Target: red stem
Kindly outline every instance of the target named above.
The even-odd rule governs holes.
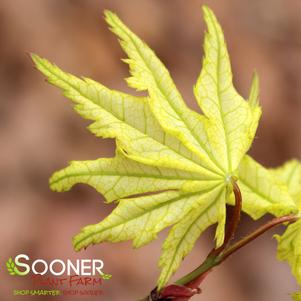
[[[237,242],[224,251],[221,255],[223,259],[223,261],[232,254],[251,242],[267,231],[279,225],[284,223],[289,222],[289,223],[297,221],[299,219],[297,216],[293,215],[289,215],[285,216],[279,217],[274,218],[265,224],[260,227],[250,234]]]
[[[236,182],[232,179],[233,190],[235,197],[235,205],[231,219],[227,229],[224,242],[222,246],[211,251],[205,260],[200,266],[190,273],[178,280],[172,289],[177,289],[176,286],[179,286],[179,292],[183,286],[198,294],[200,291],[199,287],[202,282],[215,266],[219,265],[231,255],[263,234],[272,228],[284,223],[289,222],[289,223],[297,221],[299,218],[294,215],[290,215],[274,218],[254,231],[231,246],[229,244],[233,237],[239,224],[242,204],[242,196],[239,187]],[[151,294],[140,301],[165,301],[170,299],[167,297],[160,297],[160,294],[154,289]],[[170,296],[175,301],[188,301],[191,297],[176,297]]]
[[[234,235],[237,229],[238,225],[240,221],[241,212],[242,204],[242,197],[240,189],[236,182],[232,177],[231,181],[235,198],[235,205],[233,209],[231,219],[230,218],[228,225],[227,223],[225,238],[223,244],[219,248],[215,249],[212,250],[209,255],[216,255],[216,256],[222,252],[229,244],[234,237]]]

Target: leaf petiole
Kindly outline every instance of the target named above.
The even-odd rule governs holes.
[[[193,271],[177,281],[176,280],[176,284],[183,285],[193,288],[194,285],[200,285],[200,284],[211,270],[216,266],[220,264],[224,261],[231,255],[257,238],[269,230],[275,227],[284,223],[291,223],[296,221],[300,218],[295,215],[288,215],[286,216],[278,217],[274,218],[258,228],[243,238],[224,250],[224,251],[217,255],[212,254],[208,256],[204,262],[197,268]]]
[[[235,194],[235,205],[231,221],[228,227],[228,232],[227,230],[224,244],[220,248],[212,250],[203,263],[193,271],[176,281],[175,284],[181,286],[185,286],[191,289],[198,289],[201,283],[212,270],[215,267],[219,265],[231,255],[257,238],[269,230],[284,223],[291,223],[296,221],[300,218],[295,215],[288,215],[274,218],[258,228],[243,238],[239,240],[230,246],[228,246],[230,241],[233,237],[240,219],[241,204],[242,200],[240,190],[236,182],[232,181],[234,196]],[[152,301],[156,300],[160,301],[169,300],[165,298],[161,299],[159,294],[153,290],[152,296],[148,296],[140,301]]]

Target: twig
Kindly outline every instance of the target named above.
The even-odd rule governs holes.
[[[291,223],[296,221],[300,218],[294,215],[288,215],[286,216],[278,217],[274,218],[251,233],[247,236],[240,240],[235,243],[223,252],[222,256],[223,260],[224,260],[231,255],[237,251],[257,238],[263,234],[270,229],[287,222]]]
[[[286,216],[275,218],[265,224],[261,226],[253,232],[248,235],[235,243],[223,252],[217,256],[212,255],[207,258],[199,267],[187,275],[177,281],[176,284],[182,285],[186,285],[192,282],[196,278],[201,276],[205,273],[211,270],[216,266],[220,264],[231,255],[254,240],[267,231],[272,228],[284,223],[289,222],[294,222],[299,219],[297,216],[293,215]]]
[[[232,217],[227,230],[224,243],[221,247],[211,251],[203,263],[193,271],[176,281],[174,285],[168,286],[164,289],[171,291],[178,286],[180,292],[182,289],[184,295],[188,287],[192,291],[190,292],[200,293],[199,286],[206,277],[213,269],[214,267],[219,265],[231,255],[257,238],[272,228],[284,223],[289,223],[297,221],[299,217],[292,215],[283,216],[274,218],[251,233],[233,244],[234,245],[228,246],[233,237],[238,225],[240,218],[242,199],[240,190],[236,182],[232,181],[234,196],[235,194],[235,205]],[[160,295],[155,288],[150,295],[139,301],[149,301],[188,300],[191,298],[189,297],[180,298],[173,296],[168,297]]]

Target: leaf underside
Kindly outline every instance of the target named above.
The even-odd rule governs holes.
[[[253,140],[261,113],[258,103],[259,86],[257,75],[253,79],[248,100],[244,100],[234,88],[229,57],[221,28],[212,11],[204,6],[203,11],[208,30],[205,35],[203,67],[194,89],[194,93],[203,115],[195,112],[187,107],[171,78],[169,72],[151,49],[128,28],[113,12],[105,11],[105,18],[111,29],[118,37],[122,47],[128,56],[124,61],[129,65],[131,77],[127,79],[128,85],[140,91],[147,91],[147,97],[136,97],[110,89],[88,78],[79,78],[65,72],[45,59],[33,54],[32,58],[36,66],[47,78],[49,82],[63,90],[64,95],[74,103],[74,108],[82,117],[94,121],[88,128],[94,134],[99,137],[116,139],[116,154],[114,158],[103,158],[92,161],[74,161],[67,167],[55,173],[50,180],[50,187],[56,191],[66,191],[78,183],[85,183],[93,187],[105,197],[107,202],[117,201],[117,206],[110,215],[98,224],[86,226],[73,239],[74,248],[78,251],[90,245],[106,241],[113,242],[132,240],[134,247],[140,247],[155,239],[158,233],[165,228],[172,226],[168,236],[164,243],[160,261],[161,273],[158,282],[159,289],[165,285],[179,266],[183,258],[190,252],[199,236],[211,225],[217,224],[216,237],[216,246],[223,244],[226,213],[226,203],[233,204],[230,183],[233,176],[237,176],[244,200],[243,209],[254,218],[258,218],[268,212],[277,215],[293,212],[295,205],[284,186],[265,169],[249,157],[245,156]],[[247,170],[251,170],[252,176],[248,175]]]

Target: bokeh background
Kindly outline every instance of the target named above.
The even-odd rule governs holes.
[[[75,255],[71,245],[71,238],[84,225],[97,222],[112,210],[113,206],[104,205],[102,197],[89,187],[79,185],[66,193],[52,193],[48,187],[48,179],[52,172],[65,166],[69,160],[91,159],[114,155],[114,141],[97,139],[86,130],[87,123],[73,112],[69,101],[65,99],[58,90],[45,83],[42,76],[33,68],[27,52],[35,52],[74,74],[91,77],[112,88],[130,92],[123,80],[128,75],[127,66],[120,61],[124,56],[114,36],[109,32],[102,18],[102,11],[106,8],[116,11],[132,29],[152,47],[168,67],[176,83],[190,107],[197,109],[192,92],[192,87],[198,75],[201,64],[203,34],[205,29],[200,10],[201,4],[208,4],[213,8],[223,26],[232,60],[235,84],[242,95],[247,96],[253,70],[260,74],[263,114],[257,136],[250,152],[259,161],[267,166],[276,166],[293,157],[301,159],[301,0],[230,0],[226,1],[176,0],[16,0],[0,0],[0,180],[1,197],[0,208],[0,234],[1,240],[0,263],[0,288],[1,300],[32,300],[30,297],[12,297],[12,289],[31,288],[31,279],[8,276],[5,270],[5,262],[8,257],[26,252],[32,258],[100,258],[104,260],[106,272],[113,274],[113,278],[103,285],[103,297],[56,297],[56,300],[81,300],[134,301],[145,295],[153,286],[159,273],[157,266],[162,241],[166,233],[161,234],[158,240],[140,250],[132,250],[130,243],[102,244]],[[202,286],[203,293],[192,300],[255,301],[283,301],[290,300],[288,293],[298,289],[287,264],[275,261],[276,244],[269,232],[215,270]],[[200,240],[177,274],[178,277],[196,267],[212,246],[212,231],[208,231]],[[243,216],[241,235],[257,225],[247,217]],[[50,300],[54,297],[43,297],[38,300]]]

